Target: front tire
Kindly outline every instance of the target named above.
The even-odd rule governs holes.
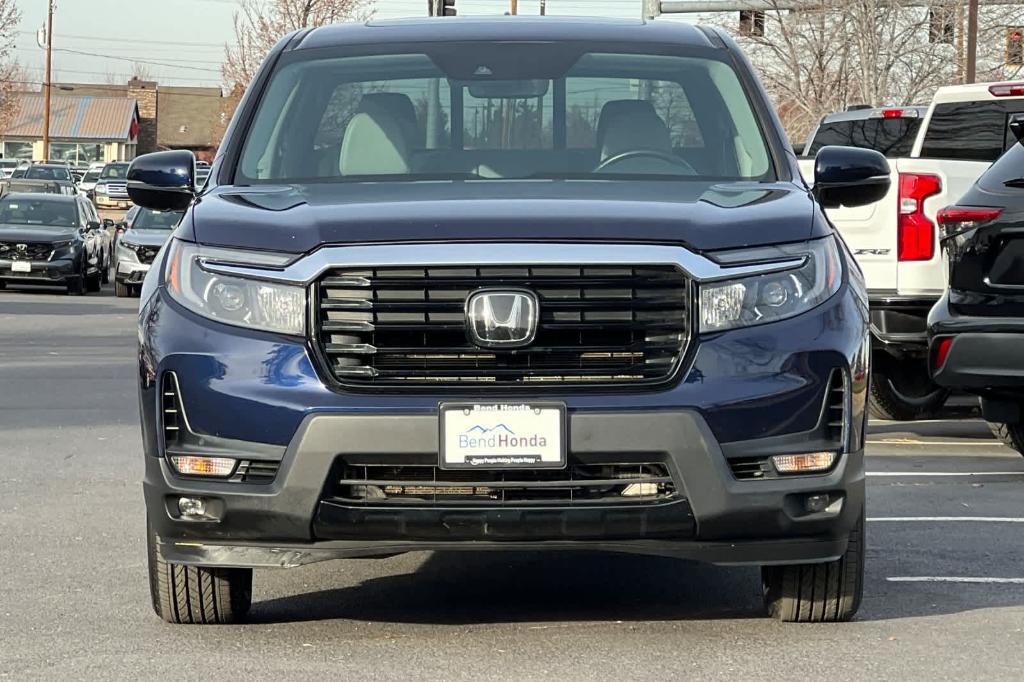
[[[1024,424],[1018,423],[1005,423],[989,422],[989,426],[994,436],[1009,447],[1024,455]]]
[[[182,624],[229,624],[242,621],[250,610],[252,598],[252,569],[199,567],[168,563],[161,558],[157,538],[152,529],[148,528],[149,581],[153,607],[157,615],[169,623]]]
[[[100,292],[102,287],[102,277],[100,271],[98,270],[93,274],[85,274],[85,288],[87,292],[92,293]]]
[[[70,296],[79,296],[84,294],[84,285],[82,276],[77,276],[66,284],[66,294]]]
[[[874,367],[871,377],[869,409],[873,417],[894,421],[912,421],[933,417],[941,410],[949,396],[949,390],[939,386],[932,381],[925,360],[908,358],[899,360],[885,352],[875,352]]]
[[[768,566],[762,567],[762,581],[765,604],[770,615],[781,621],[810,623],[843,622],[851,620],[857,612],[862,601],[865,564],[864,528],[865,524],[863,510],[858,524],[851,532],[846,552],[838,560],[826,563]]]

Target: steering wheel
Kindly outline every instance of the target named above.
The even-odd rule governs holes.
[[[631,150],[619,153],[604,160],[596,167],[595,172],[599,172],[604,170],[608,167],[615,164],[632,158],[645,157],[658,159],[679,167],[688,172],[688,174],[697,175],[697,171],[689,163],[673,154],[660,151],[639,149],[637,150]]]

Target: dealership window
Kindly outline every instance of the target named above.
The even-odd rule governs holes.
[[[83,166],[93,162],[103,160],[103,144],[87,144],[60,142],[55,142],[50,144],[50,160],[63,161],[75,166]]]
[[[33,143],[29,141],[16,141],[12,142],[5,142],[3,146],[3,154],[4,158],[9,158],[32,160],[33,156]]]

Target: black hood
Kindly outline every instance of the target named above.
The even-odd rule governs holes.
[[[301,253],[325,244],[424,241],[608,241],[682,244],[699,251],[799,241],[827,233],[827,226],[815,217],[814,203],[806,189],[787,183],[729,183],[577,181],[480,181],[466,182],[364,183],[271,187],[220,187],[200,198],[191,214],[194,237],[199,243]]]
[[[0,224],[0,241],[9,242],[54,242],[65,241],[75,238],[79,233],[78,228],[70,227],[65,228],[51,227],[38,227],[27,225],[16,225]]]

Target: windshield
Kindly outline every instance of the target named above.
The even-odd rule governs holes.
[[[92,170],[86,172],[83,177],[82,180],[83,183],[91,182],[95,182],[100,176],[100,170]]]
[[[71,179],[69,170],[65,167],[46,166],[34,165],[26,169],[24,176],[25,179],[34,180],[47,180],[68,181]]]
[[[302,51],[291,54],[272,79],[247,137],[235,182],[324,182],[552,178],[720,180],[774,180],[774,171],[757,118],[733,67],[710,56],[589,52],[583,43],[520,44],[469,43],[426,46],[423,53],[364,56],[312,57]]]
[[[132,225],[132,229],[174,229],[183,216],[183,212],[167,212],[155,211],[147,209],[141,209],[138,215]]]
[[[0,224],[15,224],[62,227],[77,227],[77,211],[74,201],[41,200],[21,198],[6,198],[0,200]]]
[[[916,139],[921,123],[921,117],[901,117],[899,118],[871,118],[825,122],[819,126],[810,145],[803,153],[807,156],[813,156],[824,146],[832,145],[849,146],[875,150],[890,158],[909,157]]]
[[[125,178],[130,164],[108,164],[102,171],[101,178],[106,179],[120,179]]]

